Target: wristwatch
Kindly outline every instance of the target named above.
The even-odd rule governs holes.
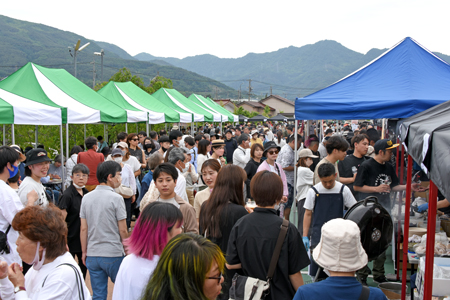
[[[19,286],[15,287],[14,292],[15,293],[17,293],[21,291],[26,291],[25,288],[26,287]]]

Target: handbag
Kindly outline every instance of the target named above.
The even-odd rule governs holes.
[[[11,227],[11,225],[9,225],[5,233],[2,231],[0,231],[0,253],[3,254],[8,254],[10,253],[10,249],[7,240],[7,235]]]
[[[280,231],[274,251],[271,260],[268,271],[267,276],[265,281],[255,278],[247,276],[243,276],[235,274],[232,280],[232,284],[229,291],[229,300],[259,300],[264,299],[269,292],[270,284],[276,268],[278,260],[284,240],[288,229],[289,221],[284,219],[281,225]]]
[[[115,189],[115,192],[121,195],[125,198],[128,198],[133,196],[133,190],[129,187],[125,186],[121,184],[118,188]]]
[[[55,268],[57,268],[65,265],[70,267],[74,270],[76,278],[77,287],[79,298],[79,300],[85,300],[85,298],[82,284],[83,282],[81,278],[81,276],[77,270],[76,267],[68,263],[62,263]],[[48,276],[48,274],[44,279],[43,283],[42,284],[42,288],[43,288],[45,283]]]

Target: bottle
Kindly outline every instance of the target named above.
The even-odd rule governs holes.
[[[356,166],[352,166],[352,172],[353,174],[357,173],[357,167]]]

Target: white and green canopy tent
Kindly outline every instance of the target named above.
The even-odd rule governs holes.
[[[208,99],[200,95],[194,94],[187,98],[197,103],[203,107],[208,110],[213,111],[216,113],[221,114],[222,118],[222,122],[238,122],[238,116],[234,115],[227,110],[222,107],[214,102],[211,103]]]
[[[133,83],[131,82],[112,82],[112,81],[96,92],[126,110],[139,110],[148,113],[148,124],[154,124],[181,122],[182,119],[191,120],[193,115],[189,113],[180,113],[167,106],[154,97],[144,91]]]
[[[2,81],[0,83],[0,88],[16,95],[48,105],[67,109],[67,114],[66,123],[71,124],[115,123],[146,121],[146,117],[145,113],[141,111],[126,111],[97,93],[63,69],[53,69],[42,67],[32,63],[27,63],[26,65]]]
[[[162,102],[176,111],[179,112],[192,113],[192,118],[188,121],[180,121],[183,122],[214,122],[214,118],[213,114],[203,109],[199,106],[188,99],[180,93],[174,89],[161,88],[152,95]],[[217,114],[216,118],[219,120],[215,122],[220,122],[221,116]]]

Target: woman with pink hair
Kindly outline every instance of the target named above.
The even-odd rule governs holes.
[[[126,299],[133,300],[141,299],[142,294],[158,262],[160,256],[167,243],[174,237],[182,232],[183,218],[181,211],[174,205],[157,201],[149,204],[144,208],[136,222],[134,229],[130,237],[124,241],[124,245],[128,254],[122,262],[116,278],[113,295],[113,300],[119,300]]]

